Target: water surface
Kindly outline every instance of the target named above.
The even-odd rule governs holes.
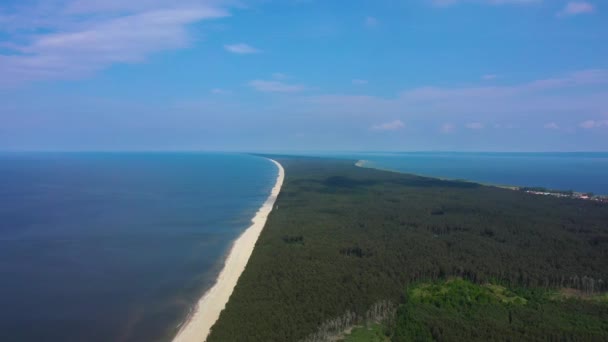
[[[248,226],[252,217],[266,199],[276,179],[277,168],[266,159],[246,155],[169,153],[153,154],[39,154],[0,154],[0,341],[160,341],[169,339],[203,290],[212,284],[232,241]]]
[[[551,153],[455,152],[412,152],[394,153],[382,152],[362,153],[315,153],[315,155],[365,160],[365,166],[376,168],[433,177],[464,180],[488,184],[539,187],[558,190],[572,190],[580,192],[592,192],[596,194],[608,195],[608,152]]]
[[[608,153],[473,153],[451,152],[411,152],[407,153],[367,153],[345,154],[341,156],[356,159],[363,159],[367,161],[366,166],[441,178],[458,179],[500,185],[543,187],[560,190],[572,190],[580,192],[592,192],[596,194],[608,195]]]

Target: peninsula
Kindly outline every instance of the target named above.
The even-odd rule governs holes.
[[[225,309],[212,329],[207,341],[319,341],[349,339],[349,334],[374,333],[364,341],[455,340],[491,340],[496,339],[529,340],[548,338],[572,340],[605,340],[608,336],[608,310],[606,252],[608,245],[608,206],[599,202],[537,195],[468,182],[443,180],[359,167],[352,160],[275,156],[285,168],[286,180],[277,203],[281,210],[273,212]]]

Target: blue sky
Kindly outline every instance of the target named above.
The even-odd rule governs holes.
[[[259,1],[187,0],[5,0],[0,3],[0,150],[231,150],[244,151],[351,150],[550,151],[608,151],[608,8],[603,1],[521,0],[465,0],[357,1],[307,0]]]

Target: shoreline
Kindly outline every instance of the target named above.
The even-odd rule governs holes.
[[[498,184],[490,183],[486,183],[472,180],[455,178],[449,178],[431,175],[425,174],[421,174],[412,172],[408,172],[391,169],[375,167],[365,165],[370,162],[366,160],[358,160],[354,165],[358,167],[395,173],[411,175],[419,177],[431,178],[436,179],[443,181],[450,181],[470,183],[479,184],[479,185],[495,187],[511,190],[518,190],[519,186],[507,185]]]
[[[581,197],[586,195],[586,193],[578,191],[574,191],[569,195],[564,195],[564,191],[552,189],[545,189],[545,191],[524,190],[529,188],[531,189],[535,187],[525,186],[505,185],[481,182],[472,180],[440,177],[396,170],[368,166],[369,161],[365,160],[357,160],[354,165],[361,168],[373,169],[383,171],[403,174],[407,174],[420,177],[432,178],[444,181],[452,181],[469,183],[492,187],[514,191],[521,191],[529,194],[538,195],[545,195],[557,197],[563,197],[582,200],[589,200],[599,202],[608,202],[608,195],[596,195],[593,197]]]
[[[257,241],[273,208],[282,186],[285,175],[283,167],[277,161],[267,158],[279,168],[276,182],[271,191],[269,196],[252,219],[251,224],[234,242],[229,252],[222,269],[215,283],[198,301],[196,305],[173,339],[172,342],[199,342],[207,339],[212,327],[219,318],[221,312],[225,307],[238,281],[248,262]]]

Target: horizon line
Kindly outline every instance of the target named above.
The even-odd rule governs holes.
[[[9,149],[6,150],[0,149],[0,153],[118,153],[192,153],[225,153],[248,154],[291,154],[295,153],[299,154],[304,153],[330,154],[341,153],[506,153],[518,153],[522,154],[527,153],[558,153],[562,154],[597,153],[608,153],[608,150],[604,151],[583,150],[565,151],[542,151],[538,150],[522,151],[469,150],[338,150],[244,150],[224,150],[218,149],[216,150],[196,149],[107,149],[65,150],[61,149]]]

